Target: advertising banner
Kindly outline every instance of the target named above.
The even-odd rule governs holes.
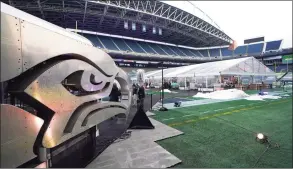
[[[292,54],[290,55],[286,55],[282,56],[282,63],[284,64],[288,64],[286,63],[290,64],[293,63],[293,59]]]

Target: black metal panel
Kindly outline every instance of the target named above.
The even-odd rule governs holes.
[[[244,44],[248,44],[258,42],[264,42],[265,40],[265,38],[263,37],[259,37],[257,38],[253,38],[244,40]]]

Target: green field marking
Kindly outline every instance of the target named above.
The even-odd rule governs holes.
[[[202,120],[190,118],[187,124],[174,126],[177,129],[185,133],[184,134],[173,138],[157,141],[158,144],[183,161],[173,168],[252,168],[259,156],[265,149],[265,145],[260,144],[255,141],[255,136],[254,132],[261,132],[269,136],[271,142],[280,144],[280,149],[271,149],[263,155],[255,167],[258,168],[292,168],[292,96],[285,99],[274,100],[267,102],[258,102],[268,106],[259,107],[258,105],[235,107],[242,105],[247,105],[247,101],[238,101],[225,102],[202,106],[202,108],[206,107],[217,108],[228,108],[229,111],[225,111],[228,115],[222,115],[218,112],[212,116],[216,117]],[[192,113],[192,109],[190,107],[177,110],[176,113],[182,115],[186,114],[187,109]],[[235,109],[243,109],[238,113],[228,114]],[[276,102],[288,100],[282,104]],[[246,109],[244,108],[257,107],[253,109]],[[172,111],[171,110],[165,113],[167,114]],[[177,121],[178,124],[183,121]],[[266,105],[273,102],[274,104]],[[161,120],[161,117],[156,118]]]
[[[157,120],[172,118],[175,118],[169,121],[176,121],[177,119],[186,118],[191,118],[187,116],[187,117],[184,115],[189,115],[194,114],[191,116],[196,116],[196,115],[200,116],[202,114],[206,114],[206,112],[212,112],[215,110],[226,108],[229,109],[240,106],[245,106],[249,104],[266,103],[275,100],[257,101],[241,100],[233,100],[235,101],[230,101],[218,103],[213,103],[209,104],[199,105],[187,107],[183,107],[175,109],[172,109],[166,112],[161,112],[157,111],[155,116],[152,117],[156,119]]]
[[[232,110],[219,113],[211,115],[203,116],[205,117],[199,117],[196,119],[183,121],[178,123],[177,121],[177,123],[173,123],[169,124],[168,125],[172,127],[174,126],[183,125],[189,123],[195,122],[200,120],[204,120],[216,117],[218,116],[229,115],[231,114],[240,112],[250,110],[259,108],[272,105],[284,103],[290,101],[286,99],[287,100],[285,100],[274,102],[269,103],[265,104],[261,104],[249,107],[248,107],[237,109]]]

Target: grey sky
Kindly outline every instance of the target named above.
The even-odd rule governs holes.
[[[233,39],[237,41],[238,45],[243,44],[244,39],[257,37],[264,36],[266,41],[284,39],[282,47],[292,47],[292,1],[191,1],[194,5],[198,7],[204,12],[213,20],[218,24],[223,31]],[[193,7],[189,2],[177,1],[164,1],[169,4],[204,17],[204,15]]]

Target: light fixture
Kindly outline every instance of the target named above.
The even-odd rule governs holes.
[[[261,143],[267,143],[268,141],[268,137],[265,135],[261,133],[258,133],[256,136],[256,140]]]

